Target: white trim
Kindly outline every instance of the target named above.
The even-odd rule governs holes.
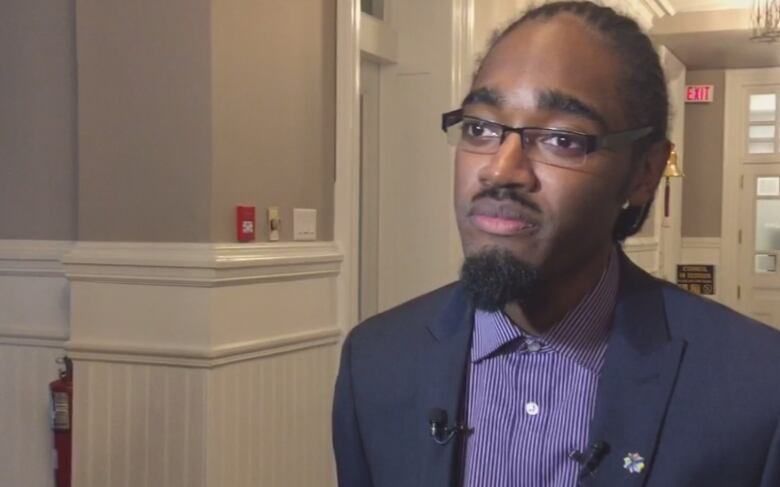
[[[687,0],[683,2],[678,1],[675,3],[682,4],[676,9],[680,12],[701,12],[717,10],[723,10],[746,9],[750,7],[747,1],[739,2],[735,2],[732,0],[701,0],[695,1]]]
[[[0,239],[0,276],[54,277],[64,277],[64,269],[61,263],[61,258],[73,247],[73,242],[69,241],[47,240],[24,240]]]
[[[72,281],[80,281],[156,285],[211,287],[293,278],[338,275],[343,257],[335,242],[294,242],[249,244],[149,243],[93,242],[79,242],[62,258],[66,276]]]
[[[466,91],[471,86],[471,78],[474,68],[474,42],[475,0],[453,0],[451,70],[451,107],[459,106]]]
[[[64,344],[68,355],[75,360],[192,367],[197,368],[211,368],[237,362],[337,344],[343,332],[339,327],[329,327],[271,338],[267,338],[210,348],[188,347],[165,347],[149,345],[134,345],[121,343],[107,343],[83,341],[72,341]]]
[[[336,138],[336,172],[334,210],[334,234],[344,257],[337,287],[337,313],[338,325],[345,331],[357,322],[359,306],[358,292],[359,224],[359,135],[360,131],[359,118],[359,77],[360,55],[359,37],[360,31],[360,3],[356,0],[337,0],[337,82],[336,99],[337,103]]]
[[[651,237],[639,237],[629,238],[623,245],[623,250],[633,262],[654,276],[663,278],[660,257],[660,242],[656,236]]]
[[[718,237],[682,237],[681,244],[682,248],[687,249],[715,249],[719,250],[721,246],[721,239]]]
[[[475,60],[474,41],[476,0],[453,0],[452,30],[451,43],[452,47],[451,56],[451,80],[450,84],[451,96],[451,107],[460,106],[463,97],[470,88],[475,67]],[[454,218],[451,218],[449,232],[449,264],[453,276],[457,276],[463,260],[463,254],[459,232]],[[450,159],[454,161],[454,148]]]
[[[624,252],[651,251],[659,249],[659,239],[656,237],[632,237],[626,240],[623,246]]]
[[[398,34],[391,27],[388,22],[376,18],[365,13],[361,13],[360,20],[360,46],[361,54],[380,64],[394,64],[398,62]]]
[[[656,18],[675,15],[677,12],[676,8],[667,0],[642,0],[646,7],[653,13]]]
[[[662,17],[664,13],[665,7],[662,3],[657,2],[654,0],[623,0],[619,2],[612,1],[608,3],[613,6],[632,15],[639,24],[645,29],[650,29],[656,17]]]
[[[53,348],[63,348],[68,336],[64,330],[58,327],[44,326],[30,326],[14,324],[0,324],[0,345],[6,345],[29,346]]]

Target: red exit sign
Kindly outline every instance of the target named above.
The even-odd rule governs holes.
[[[714,91],[714,85],[686,85],[685,99],[686,103],[709,103],[713,101]]]

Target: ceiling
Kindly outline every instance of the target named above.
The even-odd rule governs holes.
[[[751,0],[666,0],[675,8],[675,15],[656,19],[650,32],[654,41],[667,47],[690,69],[730,69],[776,67],[780,66],[780,43],[761,43],[750,41],[752,30],[750,15]]]

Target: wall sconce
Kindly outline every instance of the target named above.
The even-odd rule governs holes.
[[[670,178],[677,177],[683,177],[684,175],[678,164],[678,156],[675,145],[673,143],[671,150],[663,175],[665,179],[664,210],[664,215],[667,219],[670,215]]]

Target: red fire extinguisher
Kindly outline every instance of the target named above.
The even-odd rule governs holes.
[[[53,436],[54,457],[56,462],[54,469],[56,487],[71,487],[72,419],[73,393],[73,374],[72,361],[66,356],[56,361],[66,367],[59,370],[59,379],[50,383],[51,425]]]

